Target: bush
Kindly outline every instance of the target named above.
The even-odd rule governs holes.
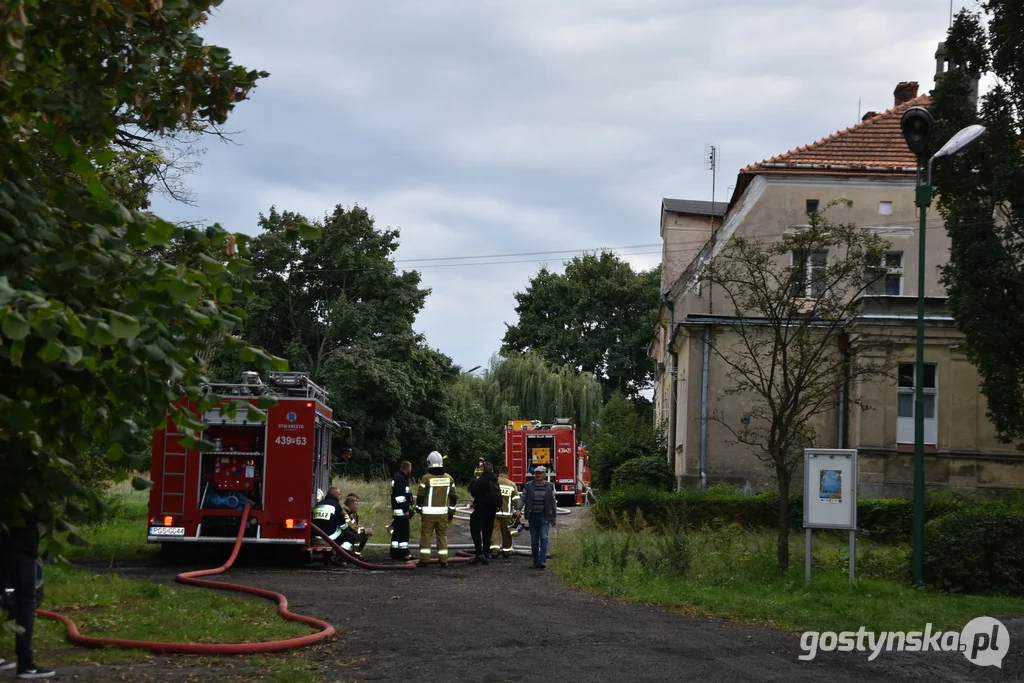
[[[660,491],[672,491],[675,487],[675,475],[663,456],[649,456],[628,460],[616,469],[612,477],[612,488],[646,487]]]
[[[611,488],[613,474],[618,467],[629,460],[651,456],[658,456],[665,453],[667,447],[660,432],[650,420],[642,419],[633,403],[617,393],[611,397],[602,410],[599,422],[600,430],[595,441],[590,448],[590,462],[594,488],[604,492]]]
[[[599,499],[593,509],[596,523],[608,527],[640,517],[652,527],[678,526],[688,529],[722,526],[735,523],[746,528],[776,528],[778,520],[778,494],[771,492],[748,496],[735,494],[710,496],[697,491],[685,490],[670,493],[643,487],[635,487],[615,490]],[[790,500],[791,521],[796,526],[802,518],[802,501],[794,495]]]
[[[997,593],[1018,596],[1024,594],[1024,509],[1003,503],[977,503],[949,513],[928,523],[925,530],[924,572],[926,583],[946,591],[979,594]]]
[[[687,529],[714,528],[735,523],[746,529],[773,529],[777,527],[779,496],[774,492],[746,495],[738,493],[730,487],[717,485],[704,492],[686,489],[671,493],[642,486],[620,488],[600,497],[593,509],[597,524],[607,527],[640,517],[651,526],[679,525]],[[858,504],[858,534],[876,542],[893,544],[910,542],[912,532],[913,502],[908,499],[859,499]],[[1002,503],[973,500],[957,494],[939,493],[928,495],[925,520],[936,520],[952,513],[994,505],[1024,513],[1024,505],[1011,498]],[[791,529],[800,531],[803,512],[802,495],[793,495],[790,499]]]

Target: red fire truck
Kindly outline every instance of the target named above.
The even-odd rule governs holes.
[[[569,506],[578,504],[586,494],[585,479],[589,479],[589,468],[587,451],[577,445],[576,429],[569,419],[559,418],[552,424],[543,424],[539,421],[521,420],[509,421],[505,428],[505,463],[509,470],[509,476],[520,488],[533,477],[533,470],[543,464],[548,470],[548,480],[555,485],[556,496],[559,506]]]
[[[235,540],[241,520],[240,512],[247,501],[252,503],[243,544],[275,544],[302,548],[310,546],[310,513],[315,503],[329,489],[333,469],[332,440],[337,433],[351,443],[351,428],[334,420],[326,391],[312,382],[306,372],[272,372],[266,385],[256,372],[245,372],[240,384],[215,384],[203,388],[225,398],[218,406],[199,416],[191,399],[181,403],[208,425],[201,438],[216,445],[215,450],[202,452],[181,445],[182,434],[169,415],[165,428],[155,433],[152,446],[148,541],[162,544],[162,551],[188,543],[229,543]],[[267,410],[266,421],[249,420],[248,408],[240,407],[232,418],[221,409],[232,400],[255,405],[261,396],[273,396],[278,402]]]

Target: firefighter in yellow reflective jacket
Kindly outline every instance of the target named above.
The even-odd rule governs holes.
[[[520,498],[518,489],[508,476],[509,470],[507,466],[501,466],[498,483],[501,494],[501,504],[495,516],[494,529],[491,537],[490,554],[492,558],[497,558],[499,551],[506,558],[511,557],[513,542],[510,528],[514,518],[518,515],[517,508]]]
[[[418,566],[426,566],[430,556],[431,537],[436,533],[438,562],[441,567],[446,567],[448,563],[448,552],[447,531],[449,522],[454,518],[456,500],[454,479],[444,471],[443,459],[440,453],[433,451],[427,456],[428,472],[420,479],[417,494],[417,506],[421,519],[421,527]]]

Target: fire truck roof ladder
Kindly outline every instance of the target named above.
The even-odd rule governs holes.
[[[271,386],[279,390],[284,390],[285,395],[315,399],[327,404],[328,393],[309,378],[309,372],[270,372],[269,379]]]

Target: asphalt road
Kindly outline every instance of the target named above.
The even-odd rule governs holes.
[[[673,680],[736,681],[883,681],[926,680],[931,682],[1024,680],[1024,621],[1004,622],[1011,631],[1011,644],[1002,669],[974,666],[960,652],[884,653],[870,663],[866,653],[819,653],[812,662],[799,661],[800,635],[716,619],[696,618],[658,607],[620,602],[566,587],[553,570],[532,570],[530,557],[493,560],[486,566],[457,565],[444,569],[435,566],[408,571],[372,571],[348,567],[316,568],[234,568],[225,580],[284,592],[292,610],[331,621],[339,636],[314,650],[327,680],[390,681],[660,681]],[[188,658],[158,658],[146,664],[66,667],[64,673],[81,680],[160,680],[259,675],[255,670],[199,671],[190,668]],[[134,566],[102,569],[169,582],[180,568]],[[456,541],[468,540],[464,528],[454,534]],[[387,551],[373,549],[366,554],[385,556]]]

